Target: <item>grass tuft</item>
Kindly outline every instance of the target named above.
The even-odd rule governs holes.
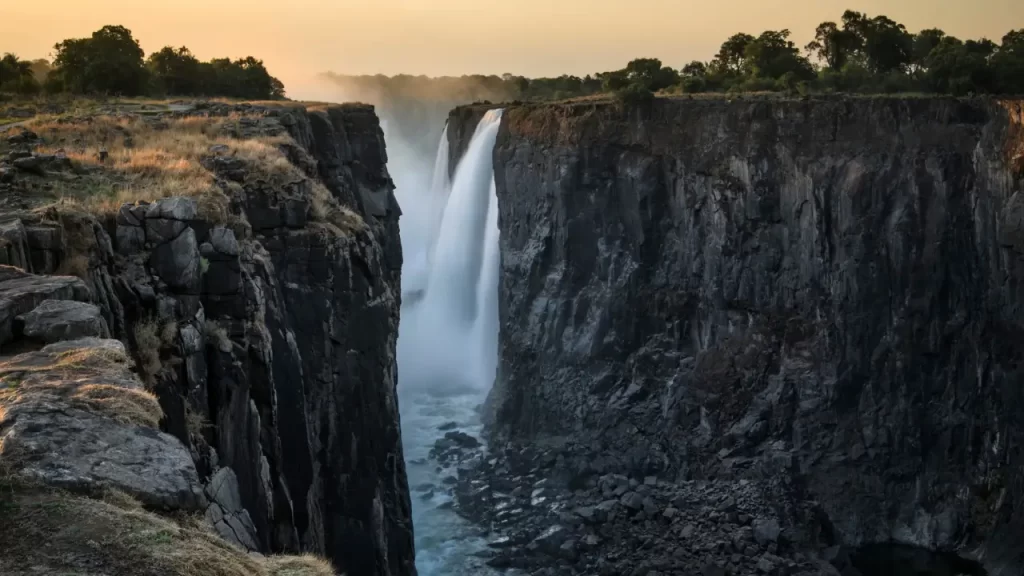
[[[0,377],[7,386],[0,388],[0,418],[9,410],[21,405],[59,403],[74,408],[101,415],[122,423],[157,428],[163,413],[155,396],[149,392],[124,384],[132,381],[131,360],[120,350],[109,348],[83,347],[52,354],[37,352],[20,355],[0,363]]]
[[[61,491],[17,486],[8,491],[0,491],[0,505],[5,521],[0,524],[0,573],[88,574],[131,574],[135,576],[333,576],[334,572],[326,562],[311,556],[287,557],[262,557],[248,554],[222,540],[198,517],[168,518],[144,510],[129,496],[105,493],[102,498],[92,499]]]

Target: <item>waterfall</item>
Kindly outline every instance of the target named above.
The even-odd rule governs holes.
[[[448,199],[451,183],[449,177],[449,154],[448,129],[446,125],[441,137],[434,164],[432,183],[427,200],[429,204],[426,208],[427,212],[428,224],[426,248],[426,260],[428,271],[436,248],[438,236],[440,232],[446,204]]]
[[[494,381],[497,363],[499,254],[498,210],[493,175],[492,156],[502,112],[493,110],[481,120],[461,162],[449,179],[447,128],[440,138],[432,173],[426,167],[428,158],[407,153],[411,148],[398,138],[388,140],[389,150],[397,150],[388,165],[399,186],[397,193],[403,211],[401,230],[405,264],[403,268],[403,301],[398,343],[399,391],[403,439],[409,478],[413,491],[412,506],[418,569],[421,576],[497,576],[497,572],[483,564],[477,554],[488,547],[477,528],[463,521],[450,507],[450,497],[441,480],[453,470],[440,470],[428,455],[436,440],[444,434],[438,427],[454,421],[461,431],[478,436],[482,427],[477,409]],[[386,139],[395,134],[386,130]]]
[[[447,180],[447,131],[439,148],[432,186],[427,202],[435,204],[420,207],[428,213],[428,226],[420,248],[427,265],[425,287],[412,308],[403,311],[402,332],[399,342],[400,369],[406,373],[411,370],[416,373],[416,385],[457,389],[463,388],[488,389],[493,382],[497,350],[497,313],[498,247],[497,204],[493,175],[492,154],[502,114],[499,109],[487,113],[478,126],[449,186]]]

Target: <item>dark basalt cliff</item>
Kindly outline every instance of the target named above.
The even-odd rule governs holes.
[[[312,552],[330,559],[338,571],[351,575],[415,575],[410,504],[400,437],[395,352],[400,302],[401,250],[398,231],[399,211],[387,169],[383,136],[372,106],[334,106],[317,111],[299,107],[212,106],[189,114],[218,116],[241,115],[239,139],[249,133],[285,138],[282,149],[304,176],[283,183],[258,177],[238,158],[214,148],[201,160],[228,196],[227,214],[210,220],[197,200],[183,197],[123,206],[115,219],[59,210],[5,213],[0,224],[0,262],[40,275],[53,274],[75,258],[81,259],[76,290],[48,291],[28,299],[12,292],[11,301],[26,309],[0,309],[0,343],[5,353],[29,335],[13,315],[27,313],[43,299],[95,301],[112,338],[123,341],[164,411],[160,427],[184,446],[193,457],[174,497],[161,496],[162,509],[199,509],[220,534],[243,548],[263,552]],[[319,215],[315,187],[325,188],[349,215],[338,220]],[[139,453],[136,461],[159,483],[161,470]],[[149,489],[120,485],[116,478],[111,485],[146,500]],[[0,442],[17,422],[4,420],[0,408]],[[108,483],[91,472],[78,479],[86,485]]]
[[[751,480],[777,501],[785,535],[821,546],[901,543],[978,559],[992,575],[1019,575],[1024,568],[1024,105],[1020,101],[932,98],[832,98],[807,100],[659,100],[640,108],[605,102],[507,108],[494,153],[501,230],[500,367],[489,403],[492,439],[525,442],[560,438],[569,446],[566,467],[577,477],[615,472],[668,479]],[[481,108],[462,108],[449,119],[453,152],[465,147]],[[817,512],[812,520],[786,514],[809,502]]]

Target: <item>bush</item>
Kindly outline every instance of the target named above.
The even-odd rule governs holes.
[[[707,87],[707,82],[703,76],[692,76],[690,77],[684,77],[681,82],[681,86],[684,93],[698,93],[706,91]]]
[[[33,74],[31,62],[21,60],[13,54],[7,53],[0,59],[0,92],[5,92],[29,95],[38,93],[40,87]]]
[[[655,97],[654,93],[643,84],[633,83],[620,90],[616,91],[616,97],[623,102],[630,105],[636,105],[651,102]]]

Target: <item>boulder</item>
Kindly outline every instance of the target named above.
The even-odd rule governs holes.
[[[7,142],[12,145],[19,145],[31,143],[38,141],[39,139],[38,135],[32,131],[23,129],[19,134],[14,134],[7,137]]]
[[[30,312],[16,317],[23,325],[22,331],[25,337],[50,343],[87,337],[110,338],[109,330],[99,308],[95,305],[81,302],[61,300],[46,300]]]
[[[222,227],[218,227],[210,231],[210,243],[215,252],[222,255],[230,257],[237,257],[240,251],[239,244],[233,231]]]
[[[625,507],[634,511],[638,511],[644,508],[644,498],[639,494],[635,492],[628,492],[622,496],[620,501]]]
[[[205,494],[211,503],[207,509],[205,517],[221,537],[244,549],[251,551],[260,551],[260,546],[255,527],[249,514],[242,504],[237,477],[230,468],[224,467],[217,471],[211,479],[205,490]]]
[[[201,278],[201,258],[194,231],[189,227],[176,238],[157,247],[150,256],[150,264],[158,277],[176,291],[188,293],[197,293]]]
[[[34,154],[30,156],[14,159],[12,165],[19,170],[39,175],[44,175],[48,170],[61,169],[65,168],[66,158],[62,159],[52,154]]]
[[[0,347],[14,338],[13,323],[16,317],[29,312],[47,299],[87,301],[90,297],[89,289],[81,279],[75,277],[53,276],[38,276],[26,273],[18,268],[0,265]]]
[[[452,431],[445,434],[444,438],[450,441],[460,448],[468,449],[477,448],[482,444],[474,437],[468,434],[458,431]]]
[[[779,538],[781,531],[778,521],[773,518],[766,519],[762,518],[757,518],[752,525],[754,539],[759,545],[764,546],[775,543]]]
[[[45,346],[41,351],[19,355],[0,364],[0,377],[9,375],[17,381],[16,395],[0,395],[0,459],[12,464],[15,474],[53,486],[92,493],[111,488],[122,490],[150,507],[168,510],[202,510],[206,503],[190,453],[177,439],[156,429],[161,410],[155,398],[142,390],[142,386],[129,369],[129,360],[121,343],[115,340],[82,339]]]
[[[190,222],[196,219],[198,214],[198,206],[195,199],[183,197],[166,198],[149,205],[146,211],[144,224],[145,228],[146,241],[154,245],[159,245],[175,239],[188,227]]]
[[[557,525],[549,528],[533,540],[533,544],[541,551],[551,555],[561,556],[561,547],[570,539],[570,531],[564,526]]]

